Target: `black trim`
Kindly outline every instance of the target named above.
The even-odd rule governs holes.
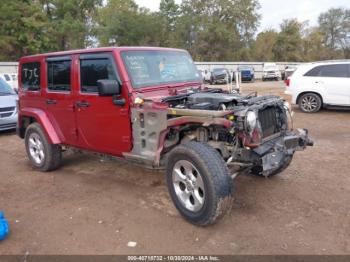
[[[105,59],[109,58],[107,59],[113,58],[112,52],[106,52],[104,53],[100,53],[88,54],[80,55],[79,58],[81,60],[86,60],[101,59]]]
[[[46,58],[46,62],[61,61],[71,61],[72,59],[72,57],[70,56],[60,56],[58,57],[48,57]]]

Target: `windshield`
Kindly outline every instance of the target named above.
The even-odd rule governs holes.
[[[122,56],[123,60],[134,88],[149,87],[149,86],[194,81],[202,81],[201,77],[189,54],[185,52],[177,51],[123,51]]]
[[[5,81],[1,78],[0,79],[0,95],[7,94],[15,94],[15,93],[12,89],[9,84],[5,83],[7,82]]]

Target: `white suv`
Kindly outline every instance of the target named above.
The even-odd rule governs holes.
[[[262,79],[263,81],[270,80],[274,80],[278,81],[281,77],[281,74],[279,69],[276,63],[264,63],[263,66],[263,70]]]
[[[323,107],[350,107],[350,60],[343,60],[341,61],[328,61],[304,64],[299,66],[297,70],[286,81],[286,94],[292,95],[292,103],[300,105],[298,106],[303,112],[312,113],[319,111]]]

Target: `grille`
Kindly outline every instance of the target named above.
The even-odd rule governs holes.
[[[270,136],[280,131],[279,127],[278,126],[277,116],[277,112],[275,107],[268,107],[258,112],[258,114],[261,127],[262,131],[263,138]]]
[[[11,111],[11,112],[15,110],[15,107],[3,107],[5,108],[0,108],[0,112],[7,112]]]
[[[0,114],[0,118],[10,117],[12,114],[12,112],[8,113],[4,113]]]

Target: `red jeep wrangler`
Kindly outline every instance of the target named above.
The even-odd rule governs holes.
[[[72,147],[105,154],[120,158],[152,168],[165,168],[167,185],[172,199],[179,212],[190,222],[199,225],[211,224],[230,207],[233,178],[242,171],[249,171],[255,175],[268,177],[279,173],[289,165],[296,150],[303,150],[307,146],[312,144],[305,129],[292,131],[289,105],[278,96],[241,95],[203,86],[201,77],[189,54],[184,50],[160,48],[111,47],[44,54],[20,58],[19,73],[19,116],[17,132],[20,137],[25,139],[26,151],[33,166],[42,171],[54,170],[60,166],[63,148]]]

